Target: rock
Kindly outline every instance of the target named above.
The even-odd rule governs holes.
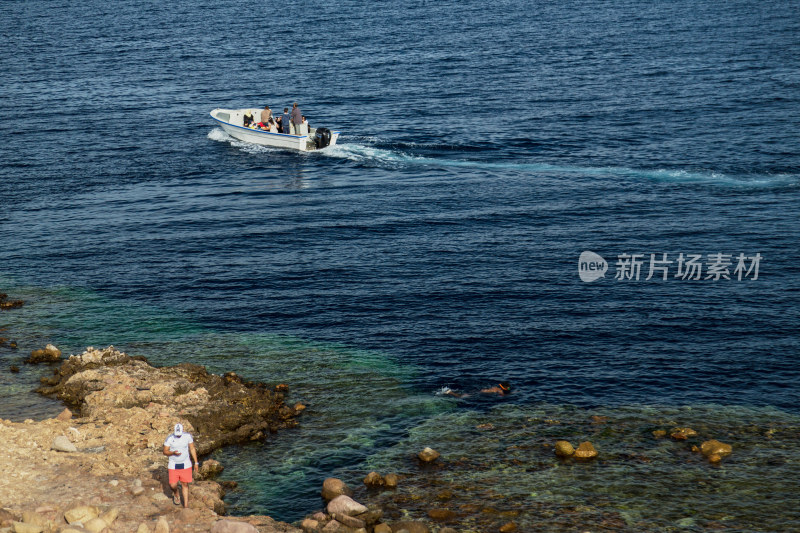
[[[685,427],[677,427],[679,428],[674,428],[670,434],[671,438],[678,440],[686,440],[690,437],[696,436],[697,432],[691,428]]]
[[[381,475],[374,471],[366,476],[363,481],[364,484],[370,487],[379,487],[384,485],[384,481]]]
[[[20,368],[19,367],[15,365],[11,365],[9,368],[10,372],[13,373],[18,373],[20,372]]]
[[[212,459],[204,460],[199,468],[199,479],[209,479],[222,473],[224,469],[223,465],[217,461]]]
[[[652,433],[655,438],[662,438],[666,436],[667,435],[667,431],[662,429],[658,430],[654,430]]]
[[[99,518],[101,519],[109,526],[116,520],[119,515],[120,511],[118,507],[113,507],[101,514]]]
[[[84,529],[92,533],[99,533],[109,525],[102,519],[97,517],[90,520],[84,524]]]
[[[578,448],[575,450],[574,457],[578,459],[591,459],[597,456],[598,453],[590,442],[587,441],[580,444]]]
[[[45,528],[41,526],[33,524],[26,524],[28,523],[14,521],[12,524],[12,528],[15,533],[42,533]]]
[[[161,492],[157,492],[153,494],[152,494],[151,498],[154,502],[159,503],[167,502],[173,500],[168,496],[166,495]]]
[[[305,410],[306,408],[307,407],[303,404],[299,402],[295,404],[294,407],[295,412],[299,413]]]
[[[560,440],[555,443],[555,451],[556,455],[563,457],[569,457],[573,455],[575,451],[572,445],[568,441]]]
[[[357,502],[348,496],[344,495],[339,495],[328,503],[327,510],[328,514],[344,514],[352,516],[364,513],[368,511],[367,507]]]
[[[428,516],[432,519],[441,522],[447,522],[451,521],[456,517],[456,513],[449,509],[439,508],[435,508],[428,511]]]
[[[399,477],[396,473],[390,473],[383,476],[384,486],[388,488],[394,488],[398,487]]]
[[[424,463],[430,463],[434,461],[440,457],[440,453],[428,446],[418,453],[417,457]]]
[[[324,480],[321,495],[327,502],[341,495],[352,496],[352,492],[342,480],[335,478],[328,478]]]
[[[97,507],[93,506],[82,505],[69,510],[64,513],[65,520],[70,524],[77,522],[85,523],[99,515],[99,510]]]
[[[356,515],[356,519],[357,518],[365,522],[367,528],[373,527],[383,516],[383,512],[382,508],[376,505],[370,505],[368,511],[362,514]]]
[[[58,420],[63,421],[67,421],[71,419],[73,415],[72,411],[71,411],[67,408],[66,408],[55,418]]]
[[[258,533],[258,530],[251,524],[245,522],[230,520],[220,520],[215,522],[211,529],[211,533]]]
[[[63,529],[61,529],[59,533],[87,533],[86,529],[81,528],[71,527],[67,527]]]
[[[140,523],[136,532],[137,533],[150,533],[150,529],[146,523],[142,522],[143,523]]]
[[[185,524],[193,523],[197,521],[199,516],[197,509],[185,508],[181,508],[176,514],[176,519],[181,522]]]
[[[511,533],[517,531],[517,525],[513,522],[508,522],[500,527],[499,531],[501,532],[499,533]]]
[[[32,351],[30,357],[24,361],[30,364],[37,364],[42,362],[47,363],[51,363],[60,361],[62,352],[52,344],[48,344],[44,349],[41,349]]]
[[[408,533],[430,533],[430,529],[428,527],[424,522],[414,521],[402,521],[391,524],[391,528],[393,533],[397,533],[404,529],[408,531]]]
[[[373,533],[393,533],[392,528],[388,525],[384,523],[381,523],[376,525],[373,530]]]
[[[0,527],[10,527],[13,521],[17,521],[20,517],[8,509],[0,508]]]
[[[302,521],[300,525],[301,529],[306,533],[316,533],[319,529],[319,522],[310,518],[307,518]]]
[[[135,486],[130,489],[131,494],[134,496],[138,496],[144,493],[145,489],[141,486]]]
[[[78,451],[74,444],[64,435],[58,435],[54,440],[52,444],[51,449],[62,452],[76,452]]]
[[[702,454],[711,460],[713,456],[717,456],[713,462],[718,462],[723,457],[732,454],[732,446],[713,439],[708,441],[703,442],[700,447]]]
[[[325,513],[321,512],[316,512],[310,517],[313,519],[319,522],[324,522],[328,520],[329,520],[329,518]]]
[[[446,527],[439,530],[439,533],[458,533],[455,529],[448,527]]]
[[[332,516],[334,520],[340,523],[345,526],[355,529],[363,528],[366,527],[366,522],[358,518],[345,514],[337,513],[333,513]]]
[[[607,422],[609,418],[608,416],[595,415],[591,415],[591,420],[593,424],[601,424]]]
[[[45,529],[54,529],[54,524],[44,516],[36,512],[27,511],[23,511],[22,516],[22,522],[28,524],[39,526]]]
[[[109,481],[109,485],[113,487],[117,487],[119,485],[119,481],[115,479]]]
[[[169,525],[165,516],[161,515],[158,519],[155,526],[154,533],[169,533]],[[213,532],[213,527],[212,530]]]
[[[322,533],[326,533],[343,532],[344,526],[335,520],[332,520],[326,524],[321,531]]]

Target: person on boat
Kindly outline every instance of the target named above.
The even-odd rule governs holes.
[[[269,132],[274,133],[278,133],[278,128],[275,120],[272,116],[271,118],[270,116],[268,124],[268,128]]]
[[[292,109],[291,116],[292,130],[292,134],[296,135],[300,135],[300,126],[302,123],[302,115],[297,103],[295,102]]]
[[[284,112],[281,118],[282,133],[289,134],[291,130],[290,129],[291,115],[290,117],[288,107],[284,107]]]
[[[261,117],[260,115],[261,123],[262,123],[266,125],[272,117],[272,113],[270,108],[268,107],[270,106],[265,105],[263,110],[261,112]]]
[[[247,111],[244,115],[243,122],[244,127],[253,128],[254,128],[254,119],[253,114],[251,111]]]
[[[309,129],[308,122],[305,116],[303,114],[302,118],[302,122],[300,128],[300,134],[303,135],[308,135],[309,133]]]
[[[168,480],[173,496],[173,502],[176,506],[181,504],[181,499],[177,489],[180,482],[183,499],[183,507],[188,508],[189,483],[193,482],[192,473],[198,473],[199,465],[192,435],[184,431],[183,424],[177,423],[172,434],[168,436],[163,445],[163,454],[169,457],[168,468]]]

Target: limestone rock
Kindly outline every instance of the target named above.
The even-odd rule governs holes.
[[[337,478],[328,478],[324,480],[321,495],[327,502],[341,495],[352,496],[352,492],[343,481]]]
[[[357,518],[365,522],[367,528],[373,527],[383,516],[383,511],[381,507],[376,505],[370,505],[367,512],[356,515],[356,519]]]
[[[58,348],[51,344],[49,344],[43,349],[41,349],[32,351],[30,357],[24,362],[31,364],[58,362],[61,358],[62,352]]]
[[[101,514],[99,518],[101,519],[109,526],[116,520],[119,515],[120,511],[118,507],[113,507]]]
[[[137,533],[150,533],[150,529],[146,523],[142,522],[143,523],[140,523],[136,532]]]
[[[187,508],[181,508],[176,514],[177,520],[185,524],[193,523],[197,521],[199,516],[197,509]]]
[[[169,533],[169,525],[166,517],[162,515],[158,519],[155,526],[154,533]],[[213,532],[213,527],[212,530]]]
[[[447,522],[451,521],[456,517],[456,513],[450,509],[440,508],[436,508],[428,510],[428,516],[432,519],[441,522]]]
[[[440,457],[440,453],[428,446],[418,453],[417,457],[424,463],[430,463],[434,461]]]
[[[574,448],[568,441],[564,440],[560,440],[555,443],[555,451],[556,455],[563,457],[568,457],[572,456],[575,452]]]
[[[376,525],[373,530],[373,533],[392,533],[392,528],[388,525],[384,523],[383,523]]]
[[[713,439],[712,440],[706,441],[701,444],[700,450],[703,455],[710,458],[713,454],[719,456],[720,458],[732,454],[732,446]]]
[[[232,520],[220,520],[215,522],[211,529],[211,533],[258,533],[258,530],[251,524],[244,522]]]
[[[15,533],[42,533],[45,528],[39,525],[31,524],[20,522],[14,521],[12,524],[12,528]]]
[[[344,526],[335,520],[331,520],[322,528],[321,533],[333,533],[338,532],[343,533]]]
[[[49,520],[44,516],[36,512],[24,511],[22,514],[22,522],[28,524],[39,526],[43,527],[46,530],[55,528],[53,522]]]
[[[64,515],[65,520],[70,524],[77,522],[85,523],[99,515],[99,509],[95,506],[80,505],[65,512]]]
[[[363,528],[366,527],[366,522],[358,518],[345,514],[337,513],[333,513],[332,516],[334,520],[340,523],[345,526],[355,529]]]
[[[363,481],[364,484],[370,487],[379,487],[384,485],[384,480],[379,473],[373,471],[366,476]]]
[[[212,459],[204,460],[199,468],[199,479],[209,479],[222,473],[224,469],[223,465],[217,461]]]
[[[398,486],[399,478],[398,474],[392,473],[388,473],[383,478],[385,487],[390,488],[395,488]]]
[[[84,524],[84,529],[92,533],[99,533],[109,525],[102,519],[97,517],[90,520]]]
[[[587,441],[580,444],[578,448],[575,450],[574,457],[578,459],[591,459],[597,456],[599,454],[590,442]]]
[[[63,421],[67,421],[71,419],[73,415],[72,411],[71,411],[67,408],[66,408],[55,418],[58,420]]]
[[[302,521],[300,525],[301,529],[306,533],[314,533],[318,531],[319,527],[319,521],[309,518],[307,518]]]
[[[54,440],[52,444],[51,449],[62,452],[76,452],[78,451],[74,444],[64,435],[58,435]]]
[[[408,533],[430,533],[430,529],[428,527],[424,522],[414,521],[399,521],[401,522],[396,522],[391,525],[392,531],[393,533],[397,533],[404,529],[408,531]]]
[[[361,514],[368,511],[367,507],[357,502],[348,496],[344,495],[339,495],[328,503],[327,510],[328,514],[345,514],[351,516]]]

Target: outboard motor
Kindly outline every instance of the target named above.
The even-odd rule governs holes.
[[[317,149],[321,149],[330,145],[331,137],[331,133],[329,129],[325,128],[317,128],[315,133],[314,140]]]

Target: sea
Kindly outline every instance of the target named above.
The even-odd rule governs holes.
[[[392,2],[98,1],[3,1],[0,46],[0,291],[26,304],[0,313],[0,415],[15,420],[50,418],[63,407],[31,391],[51,369],[21,364],[28,352],[53,342],[67,354],[110,345],[163,366],[188,361],[257,381],[290,384],[290,401],[307,404],[298,428],[213,454],[227,467],[222,477],[240,484],[225,497],[231,514],[257,513],[292,522],[323,506],[318,493],[324,477],[338,476],[356,488],[359,499],[384,503],[387,516],[425,519],[431,506],[452,509],[460,532],[490,532],[511,520],[522,531],[800,531],[800,103],[800,21],[796,2],[577,0],[553,1],[403,0]],[[341,131],[338,145],[307,154],[282,151],[234,140],[208,116],[215,107],[289,109],[296,101],[312,127]],[[587,464],[556,458],[553,443],[592,441],[600,456]],[[689,447],[711,437],[733,445],[733,454],[714,466]],[[397,492],[366,492],[360,480],[372,470],[402,474]],[[694,442],[655,438],[651,432],[689,426],[700,433]],[[442,453],[441,467],[421,470],[413,455],[427,445]],[[511,384],[507,396],[479,393],[501,381]]]

